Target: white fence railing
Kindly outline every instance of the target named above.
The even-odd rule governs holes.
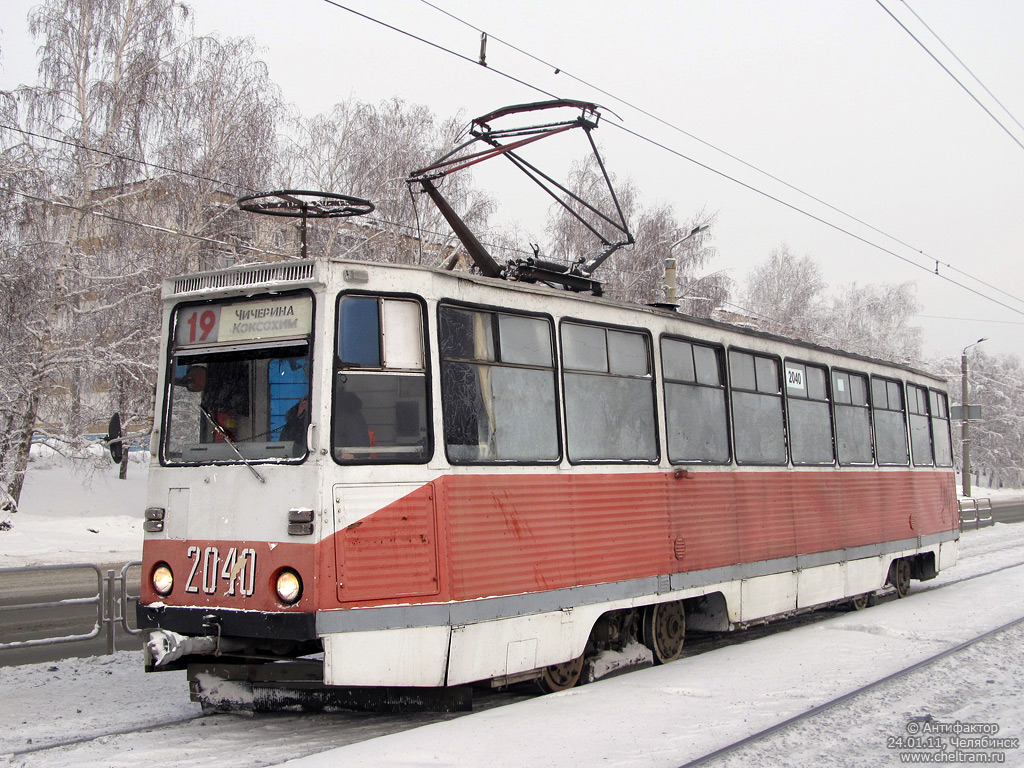
[[[116,649],[115,633],[118,626],[127,634],[134,635],[144,632],[131,626],[128,616],[134,616],[134,611],[129,609],[138,602],[139,595],[129,593],[129,571],[133,568],[141,568],[141,561],[133,561],[125,564],[119,572],[111,569],[104,572],[95,564],[71,564],[0,568],[0,579],[61,572],[83,572],[82,581],[89,583],[95,577],[95,592],[77,597],[67,597],[41,602],[33,602],[30,595],[24,601],[16,597],[5,597],[0,604],[0,614],[26,615],[30,611],[67,608],[84,605],[93,606],[95,611],[93,627],[90,631],[6,642],[0,642],[0,652],[15,649],[87,641],[96,638],[105,633],[107,654],[112,654]]]
[[[959,506],[961,525],[961,530],[973,527],[974,529],[994,524],[993,512],[990,498],[978,498],[967,497],[959,499]]]

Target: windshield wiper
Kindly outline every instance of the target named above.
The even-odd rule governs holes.
[[[199,409],[213,427],[216,432],[220,435],[259,481],[261,483],[265,483],[265,479],[256,469],[252,464],[239,450],[234,442],[225,429],[214,420],[203,406],[199,405]]]

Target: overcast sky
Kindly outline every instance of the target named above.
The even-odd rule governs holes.
[[[404,36],[338,7],[342,4],[476,60],[480,33],[419,0],[192,0],[196,32],[255,38],[285,99],[310,116],[350,97],[373,102],[396,96],[429,106],[436,114],[475,117],[501,106],[548,98],[493,71],[499,70],[560,97],[596,101],[617,114],[626,128],[673,150],[660,149],[604,121],[596,133],[610,171],[634,179],[647,203],[670,202],[683,220],[703,208],[718,214],[712,237],[720,255],[710,270],[726,270],[738,282],[781,243],[818,261],[829,284],[915,281],[928,353],[950,355],[985,335],[987,351],[1024,353],[1024,132],[1013,118],[1024,121],[1024,3],[1013,0],[881,0],[1011,129],[1011,138],[890,16],[877,0],[700,0],[613,2],[601,0],[518,0],[514,3],[432,0],[433,4],[489,34],[486,69]],[[0,9],[0,89],[35,81],[35,55],[24,21],[32,0],[4,0]],[[547,203],[507,195],[500,179],[489,179],[485,165],[474,177],[530,229],[541,227]],[[702,144],[701,139],[904,242],[896,242]],[[1007,116],[913,16],[912,8],[1011,112]],[[1008,304],[1012,310],[958,288],[933,274],[938,259],[939,272]],[[724,177],[731,177],[828,222],[823,223]],[[919,269],[836,228],[852,233],[929,269]],[[499,39],[553,65],[541,64],[504,44]],[[946,264],[993,285],[976,284]],[[660,123],[623,102],[652,113]]]

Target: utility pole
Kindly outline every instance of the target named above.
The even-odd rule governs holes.
[[[701,225],[694,228],[686,235],[672,243],[668,249],[669,255],[665,260],[665,284],[664,288],[666,295],[666,302],[670,304],[675,304],[676,300],[676,272],[677,262],[672,253],[675,248],[700,233],[708,229],[710,225]]]
[[[963,494],[966,498],[971,496],[970,457],[969,414],[968,360],[967,355],[968,349],[988,339],[982,338],[963,349],[961,358],[962,390],[961,406],[962,410],[962,454],[963,459],[962,476],[962,482]]]

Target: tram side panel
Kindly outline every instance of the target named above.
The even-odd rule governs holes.
[[[447,475],[337,533],[340,592],[349,608],[408,604],[384,622],[370,612],[348,611],[346,632],[326,637],[325,680],[339,684],[441,685],[512,674],[559,662],[582,650],[594,621],[604,611],[682,595],[660,597],[655,589],[625,601],[610,585],[678,573],[701,588],[686,595],[720,590],[728,596],[730,620],[749,621],[881,588],[900,539],[885,539],[882,532],[902,537],[916,509],[918,536],[949,532],[951,516],[943,506],[948,473],[921,472],[912,479],[902,472],[847,473],[775,471],[769,472],[698,472],[683,480],[668,472],[521,475],[501,473]],[[603,585],[586,604],[573,604],[573,588]],[[842,517],[854,520],[845,535],[835,521]]]
[[[897,543],[912,540],[953,530],[946,473],[915,472],[836,473],[783,471],[779,472],[704,472],[680,481],[668,472],[605,474],[451,474],[418,488],[377,512],[339,529],[336,539],[338,598],[341,604],[379,605],[396,602],[464,601],[504,595],[527,594],[670,574],[763,563],[767,569],[788,570],[792,557],[818,555],[817,563],[844,562],[859,548],[873,548],[872,555],[898,551]]]

